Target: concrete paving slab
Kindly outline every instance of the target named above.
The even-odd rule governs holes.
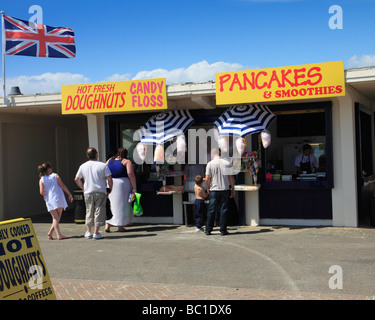
[[[113,291],[113,299],[228,299],[236,299],[373,299],[375,295],[375,253],[373,249],[375,241],[375,228],[306,227],[234,226],[229,228],[230,235],[222,237],[217,229],[209,237],[201,232],[196,232],[194,227],[171,225],[135,225],[128,227],[126,232],[117,232],[115,227],[109,234],[102,231],[105,238],[101,240],[84,239],[85,225],[76,224],[67,218],[63,219],[60,227],[63,233],[70,238],[63,240],[49,240],[46,235],[51,224],[48,216],[31,218],[53,283],[58,297],[62,299],[73,297],[80,299],[106,299],[111,297],[97,295],[98,288],[105,284]],[[95,283],[90,287],[93,293],[89,294],[87,283]],[[341,283],[336,280],[342,278],[342,289],[336,287]],[[82,291],[78,297],[72,293]]]

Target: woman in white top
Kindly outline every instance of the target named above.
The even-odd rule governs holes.
[[[69,197],[69,201],[72,202],[73,198],[71,194],[65,185],[57,174],[53,172],[52,166],[48,161],[39,166],[38,167],[39,177],[40,175],[39,185],[40,193],[45,201],[47,209],[50,213],[52,217],[52,224],[50,229],[48,233],[48,238],[53,239],[52,235],[55,230],[59,240],[68,238],[61,234],[59,226],[59,221],[60,221],[63,209],[66,209],[67,205],[63,190],[66,192]]]

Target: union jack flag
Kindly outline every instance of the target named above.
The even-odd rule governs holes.
[[[51,27],[46,25],[38,24],[3,15],[3,24],[4,28],[3,32],[5,39],[5,54],[10,55],[18,55],[40,57],[71,58],[76,57],[76,51],[74,39],[74,33],[72,29],[60,27]]]

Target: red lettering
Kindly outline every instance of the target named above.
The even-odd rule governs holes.
[[[235,84],[238,84],[240,90],[243,90],[243,87],[242,87],[240,82],[238,78],[238,74],[236,72],[234,75],[234,78],[231,85],[229,89],[229,91],[233,91],[233,88]]]
[[[146,94],[149,94],[150,92],[150,82],[144,82],[144,90],[143,88],[144,92],[142,93]]]
[[[301,96],[305,96],[307,92],[305,88],[301,88],[299,91],[299,93]]]
[[[116,98],[114,106],[116,109],[117,105],[117,104],[119,96],[120,95],[122,94],[119,92],[117,92],[112,95],[116,96]]]
[[[109,94],[106,107],[108,108],[112,108],[113,104],[114,94]],[[110,96],[111,98],[111,103],[110,100]]]
[[[150,92],[153,93],[155,93],[157,89],[157,84],[155,82],[151,82],[150,88]]]
[[[320,87],[308,88],[281,90],[276,90],[275,93],[275,98],[279,99],[280,98],[287,98],[300,96],[302,97],[308,95],[316,95],[316,96],[320,95],[337,94],[342,93],[343,89],[341,85],[337,85],[339,86],[328,86]]]
[[[315,88],[315,95],[322,95],[323,93],[323,87],[319,87]]]
[[[88,109],[91,109],[92,107],[92,103],[91,99],[93,96],[93,94],[91,94],[87,97],[86,101],[87,99],[86,103],[87,101],[86,105]],[[80,109],[83,109],[85,108],[85,106],[84,104],[83,108]]]
[[[317,67],[313,67],[309,69],[307,73],[307,77],[311,79],[312,78],[316,78],[317,76],[317,80],[314,82],[310,81],[312,80],[307,80],[306,83],[313,86],[316,85],[321,82],[322,78],[322,74],[320,73],[321,69],[322,68]],[[317,73],[312,73],[315,71],[317,71]]]
[[[150,99],[151,101],[150,105],[151,107],[155,107],[156,105],[156,96],[154,95],[152,95]]]
[[[114,91],[115,89],[115,84],[110,84],[112,85],[107,85],[108,89],[108,92]]]
[[[282,90],[282,95],[283,99],[285,97],[290,97],[290,90],[289,89],[287,90]]]
[[[159,107],[163,106],[163,96],[161,95],[154,96],[156,95],[147,96],[147,95],[142,97],[138,95],[133,95],[132,98],[132,107],[140,107],[138,108],[145,107],[152,107],[159,106]],[[125,95],[125,92],[122,94]]]
[[[138,94],[137,98],[138,96],[138,107],[143,107],[143,104],[142,104],[140,96]]]
[[[224,75],[219,77],[220,83],[220,91],[223,92],[224,90],[223,86],[225,86],[223,85],[231,79],[231,75],[230,74],[226,74]]]
[[[97,109],[98,108],[100,107],[99,102],[100,104],[100,95],[96,94],[95,94],[93,102],[92,108],[95,109],[95,104]]]
[[[306,89],[309,93],[307,94],[312,95],[313,95],[313,92],[314,88],[306,88]]]
[[[84,93],[82,92],[84,87],[85,86],[79,86],[77,90],[78,95],[80,93]]]
[[[77,89],[77,94],[80,94],[89,93],[92,86],[90,85],[87,86],[83,85],[84,86],[79,86]]]
[[[162,95],[158,95],[157,98],[158,103],[156,104],[159,106],[163,106],[163,96]]]
[[[267,86],[267,82],[264,82],[262,86],[259,86],[258,81],[260,75],[262,75],[267,76],[267,72],[263,71],[262,71],[258,73],[255,78],[255,84],[257,89],[261,89]]]
[[[247,86],[246,85],[247,83],[250,84],[251,88],[254,89],[255,89],[254,78],[255,73],[253,72],[251,73],[252,77],[252,82],[247,78],[247,74],[245,73],[243,73],[243,81],[244,79],[243,88],[245,90],[247,90]]]
[[[80,100],[79,95],[76,95],[73,100],[73,110],[76,110],[78,107]],[[76,100],[77,100],[77,104],[76,107],[74,107],[75,105]]]
[[[306,85],[306,81],[299,83],[299,79],[301,79],[305,78],[305,75],[306,69],[304,68],[300,69],[294,69],[294,76],[295,82],[295,86]]]
[[[133,82],[130,86],[130,93],[134,95],[136,93],[135,88],[136,84]]]
[[[103,105],[103,108],[105,108],[107,100],[108,94],[108,93],[104,94],[101,94],[100,97],[100,107],[99,107],[100,109]]]
[[[150,100],[149,96],[145,95],[147,96],[144,96],[143,101],[143,103],[145,107],[149,107],[150,101]]]
[[[291,72],[291,70],[290,69],[286,70],[282,69],[281,72],[282,79],[282,83],[281,87],[285,88],[283,87],[287,86],[285,84],[286,81],[292,88],[294,86],[293,82],[290,81],[287,77]]]
[[[66,105],[65,104],[65,108],[66,112],[68,110],[72,107],[72,98],[70,94],[67,98]],[[69,103],[69,108],[68,106]]]
[[[143,93],[142,82],[138,82],[137,87],[137,94],[142,93]]]
[[[163,89],[164,81],[159,82],[161,83],[157,83],[157,85],[159,89],[159,93],[162,93]],[[151,92],[153,93],[156,91]]]
[[[125,98],[126,92],[122,92],[121,95],[122,104],[121,104],[117,107],[122,108],[125,104]]]
[[[132,107],[136,107],[135,106],[137,100],[137,96],[133,95],[132,98]]]
[[[277,75],[276,70],[273,70],[272,75],[268,84],[267,86],[270,90],[273,81],[276,81],[278,83],[278,87],[282,87],[282,86],[279,80]]]

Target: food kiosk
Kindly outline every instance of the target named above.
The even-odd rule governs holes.
[[[242,159],[243,171],[236,175],[236,203],[238,211],[238,224],[254,225],[263,224],[341,225],[356,226],[358,221],[356,201],[351,195],[357,191],[352,172],[356,162],[355,157],[354,102],[359,101],[369,109],[368,100],[345,83],[343,61],[305,65],[220,73],[213,82],[172,85],[167,87],[168,110],[189,109],[195,121],[194,126],[208,129],[227,108],[234,105],[242,105],[256,102],[266,104],[278,118],[268,129],[272,137],[272,144],[267,148],[262,147],[259,134],[246,137],[247,144],[245,152],[249,154],[255,151],[259,168],[254,182],[254,170],[245,167],[246,162],[252,159]],[[104,110],[78,110],[87,106],[83,100],[73,97],[71,108],[85,114],[90,111],[106,113],[94,115],[87,114],[89,129],[89,140],[98,145],[104,160],[120,146],[127,147],[130,155],[135,147],[133,134],[152,116],[162,109],[137,109],[152,102],[157,106],[158,99],[145,98],[142,94],[146,87],[133,85],[133,91],[137,88],[136,108]],[[135,219],[140,222],[171,223],[184,223],[183,202],[191,200],[187,191],[183,189],[185,163],[164,167],[164,177],[158,176],[157,168],[152,164],[135,166],[137,180],[143,201],[144,215]],[[311,144],[320,166],[313,174],[296,174],[293,158],[300,152],[300,147],[307,143]],[[132,97],[120,93],[116,96],[121,105]],[[360,104],[358,114],[365,120]],[[356,82],[357,72],[352,79]],[[82,100],[83,104],[75,105]],[[158,86],[153,86],[156,91]]]

